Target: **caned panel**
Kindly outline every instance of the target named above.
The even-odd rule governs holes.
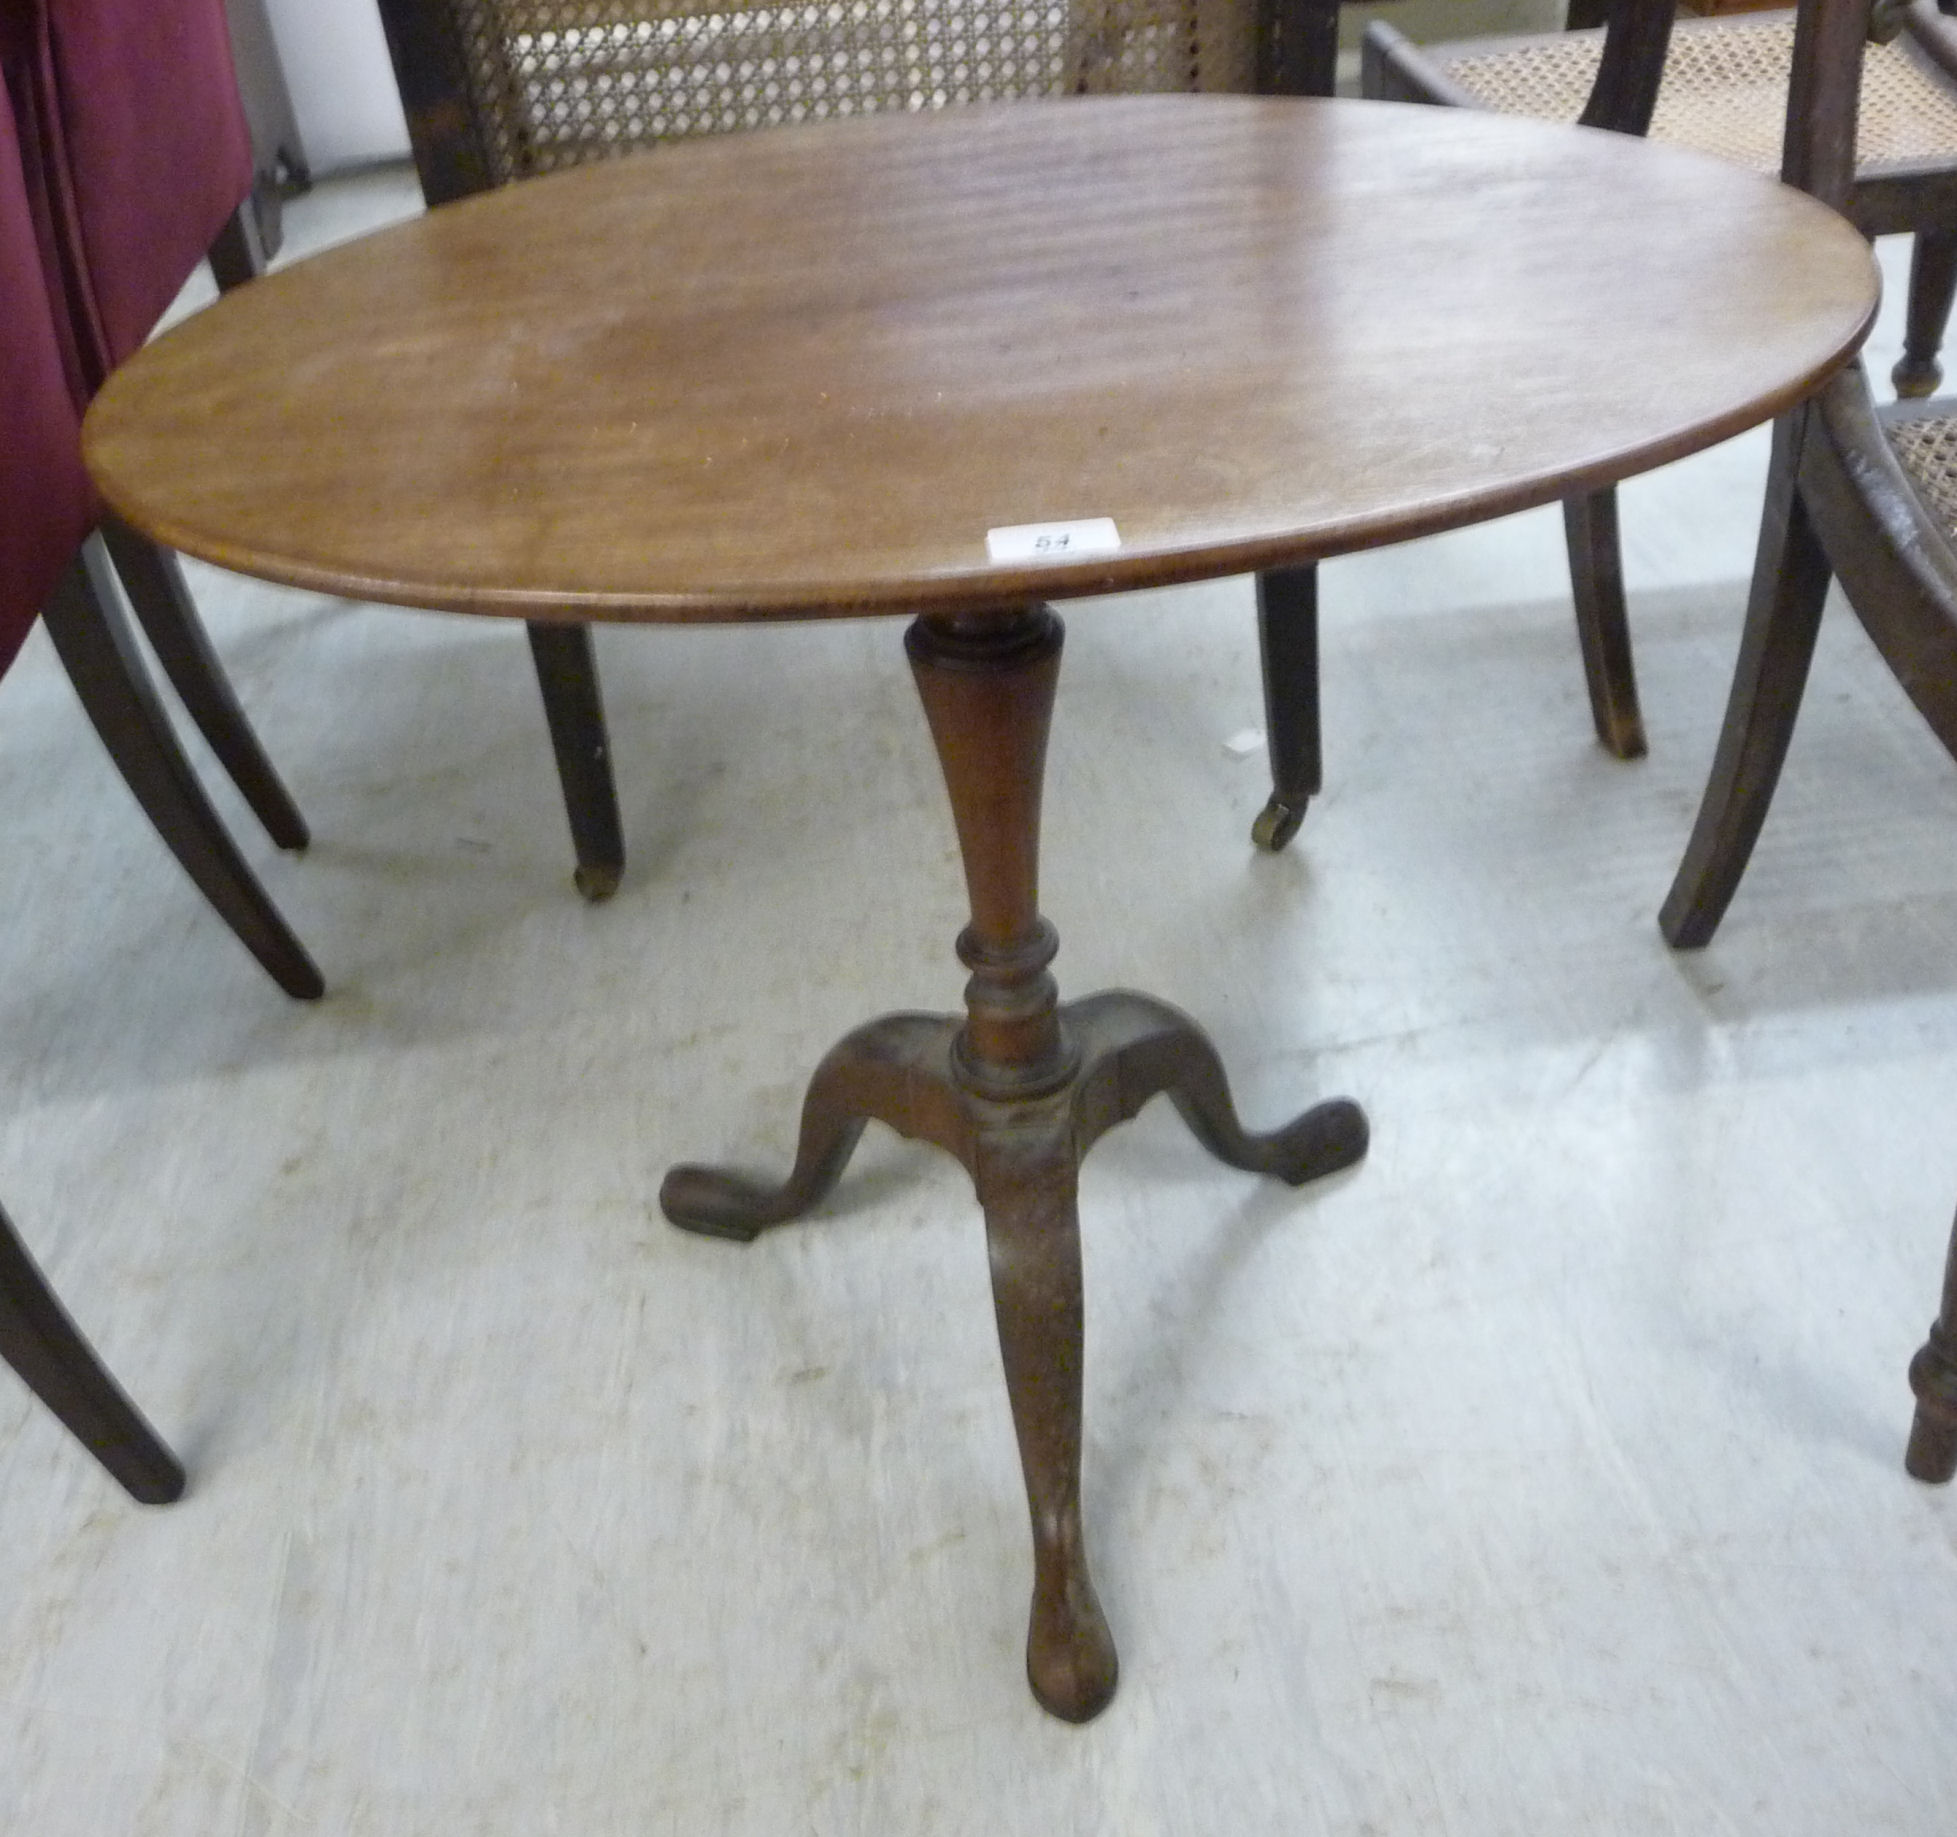
[[[499,181],[528,176],[662,141],[839,116],[1065,94],[1251,89],[1255,64],[1253,0],[818,0],[813,4],[732,7],[699,0],[457,0],[454,12],[485,151]]]
[[[1650,131],[1652,138],[1705,151],[1767,173],[1779,170],[1793,45],[1792,11],[1683,28],[1673,34]],[[1866,49],[1859,113],[1858,159],[1865,168],[1957,157],[1957,94],[1905,39]],[[1584,108],[1600,64],[1601,33],[1561,34],[1480,54],[1464,44],[1444,64],[1447,74],[1484,106],[1499,112],[1545,119],[1575,120]]]

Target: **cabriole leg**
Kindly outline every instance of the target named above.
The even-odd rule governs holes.
[[[974,1178],[985,1217],[998,1336],[1031,1517],[1034,1575],[1026,1658],[1028,1681],[1042,1708],[1067,1721],[1088,1721],[1106,1706],[1115,1692],[1119,1660],[1089,1574],[1081,1507],[1084,1309],[1076,1194],[1077,1166],[1065,1108],[1043,1103],[1022,1125],[989,1131],[981,1138]]]

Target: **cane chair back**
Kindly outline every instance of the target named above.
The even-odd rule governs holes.
[[[850,115],[1052,95],[1194,90],[1248,91],[1259,86],[1259,0],[857,0],[729,8],[718,0],[382,0],[425,189],[431,202],[676,139]]]
[[[885,0],[881,4],[757,6],[731,11],[715,0],[610,7],[585,0],[460,0],[455,11],[492,170],[500,181],[663,140],[847,115],[1059,94],[1251,87],[1255,61],[1244,9],[1228,0],[1103,0],[1087,9],[1041,0]]]

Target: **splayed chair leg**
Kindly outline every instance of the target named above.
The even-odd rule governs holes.
[[[284,850],[304,850],[310,841],[307,825],[247,721],[199,618],[176,556],[145,538],[112,516],[101,526],[101,536],[143,631],[183,705],[275,844]]]
[[[67,1314],[5,1216],[0,1211],[0,1356],[127,1492],[140,1503],[163,1504],[179,1498],[186,1482],[182,1467],[116,1383]]]
[[[1563,509],[1577,627],[1595,730],[1600,741],[1615,757],[1628,760],[1644,756],[1647,746],[1637,691],[1627,611],[1615,490],[1606,490],[1564,500]]]
[[[1321,694],[1316,565],[1269,570],[1257,577],[1257,609],[1272,793],[1251,829],[1254,844],[1267,852],[1281,852],[1296,835],[1311,800],[1322,788]]]
[[[610,898],[621,881],[624,863],[622,831],[590,630],[584,625],[528,622],[527,632],[558,769],[577,862],[573,881],[584,898],[594,903]]]
[[[107,571],[110,564],[93,536],[56,586],[43,612],[44,625],[88,715],[122,776],[168,847],[210,903],[283,990],[297,999],[313,999],[323,993],[323,978],[246,863],[197,780],[160,705]]]
[[[1710,777],[1689,842],[1660,916],[1660,929],[1673,948],[1698,949],[1710,941],[1735,893],[1767,814],[1791,738],[1816,644],[1831,573],[1825,551],[1797,486],[1801,445],[1809,435],[1809,410],[1803,408],[1777,422],[1761,534],[1739,655]]]

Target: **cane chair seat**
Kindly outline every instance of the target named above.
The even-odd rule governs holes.
[[[1654,139],[1703,151],[1764,172],[1779,171],[1794,39],[1794,14],[1790,12],[1681,23],[1673,34],[1650,131]],[[1556,34],[1477,51],[1471,44],[1428,48],[1425,55],[1480,105],[1495,112],[1572,121],[1581,114],[1597,74],[1604,39],[1599,31]],[[1857,140],[1858,164],[1865,169],[1957,160],[1957,96],[1906,36],[1886,45],[1870,45],[1865,57]]]
[[[725,0],[459,0],[454,10],[485,152],[500,183],[667,140],[837,116],[1069,93],[1252,89],[1257,68],[1253,5],[1237,0],[850,0],[730,7]]]
[[[1902,468],[1941,527],[1957,545],[1957,401],[1944,400],[1933,404],[1899,406],[1882,415],[1884,433]]]

